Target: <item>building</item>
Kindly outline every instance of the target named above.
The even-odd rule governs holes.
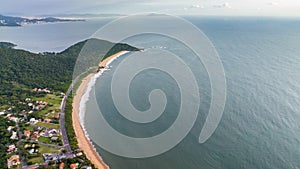
[[[11,135],[10,139],[15,140],[17,140],[18,139],[17,134],[17,132],[13,131],[12,133],[12,137]]]
[[[34,133],[33,131],[32,140],[36,140],[39,136],[39,135],[38,131],[35,131]]]
[[[24,132],[24,136],[28,138],[29,138],[31,133],[30,130],[25,130]]]
[[[50,141],[53,142],[57,142],[59,138],[57,137],[51,137]]]
[[[53,120],[49,118],[45,118],[44,121],[46,123],[51,123],[52,121]]]
[[[77,169],[78,164],[77,163],[75,164],[71,164],[70,167],[72,169]]]
[[[7,153],[10,153],[15,151],[16,150],[16,146],[13,144],[11,145],[9,145],[8,148]]]
[[[65,165],[63,162],[61,164],[60,162],[59,169],[63,169]]]
[[[8,160],[7,158],[7,164],[8,168],[10,168],[17,165],[22,164],[20,162],[19,155],[15,155],[11,156]]]
[[[7,129],[7,131],[11,132],[11,131],[14,127],[13,126],[9,126]]]

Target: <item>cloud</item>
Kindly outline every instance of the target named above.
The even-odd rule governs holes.
[[[199,5],[192,5],[191,8],[199,8],[203,9],[204,7],[205,6],[201,5],[197,4]]]
[[[204,9],[204,6],[199,4],[195,5],[192,5],[188,7],[187,7],[182,8],[185,10],[194,9]]]
[[[272,6],[279,6],[279,3],[277,2],[269,2],[268,4]]]
[[[218,8],[231,8],[231,5],[227,2],[222,4],[213,5],[213,7]]]

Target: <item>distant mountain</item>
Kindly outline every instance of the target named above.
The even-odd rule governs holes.
[[[22,17],[16,17],[0,15],[0,26],[20,26],[28,24],[40,24],[45,23],[62,22],[68,22],[79,21],[83,21],[85,20],[79,19],[63,19],[51,17],[39,18],[35,18],[31,19]]]
[[[9,42],[0,42],[0,48],[13,48],[17,46],[17,45],[14,44]]]
[[[126,16],[121,14],[106,13],[100,14],[102,13],[97,14],[91,13],[75,13],[73,14],[63,14],[47,15],[41,15],[41,17],[55,17],[70,18],[89,18],[104,17],[115,17]]]

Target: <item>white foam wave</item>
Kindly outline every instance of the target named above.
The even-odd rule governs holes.
[[[90,78],[90,81],[89,81],[85,91],[83,95],[82,96],[79,106],[79,119],[84,132],[87,139],[90,143],[95,151],[97,152],[95,147],[91,141],[91,140],[85,127],[85,123],[84,121],[86,110],[86,105],[89,100],[90,96],[90,94],[92,90],[95,85],[97,80],[105,71],[109,70],[108,68],[104,68],[102,69]],[[107,67],[115,60],[119,57],[129,52],[130,51],[126,51],[119,53],[117,56],[111,59],[106,63],[106,67]],[[102,160],[101,156],[99,154],[99,156],[101,159]],[[110,167],[108,166],[107,166],[108,168]]]

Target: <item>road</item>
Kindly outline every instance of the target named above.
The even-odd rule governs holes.
[[[66,130],[65,123],[65,108],[67,100],[67,99],[73,88],[73,83],[72,83],[67,92],[62,100],[61,106],[60,119],[60,128],[62,135],[62,140],[64,147],[65,147],[68,154],[71,154],[72,152],[71,145],[70,147],[69,141]]]
[[[65,121],[65,110],[67,99],[72,91],[74,87],[74,85],[76,82],[78,78],[79,77],[75,78],[70,86],[63,99],[62,100],[61,104],[60,121],[60,128],[62,136],[62,140],[63,144],[66,149],[67,153],[66,154],[70,155],[72,154],[72,150],[70,144],[69,145],[69,140],[67,135]]]
[[[27,168],[27,164],[25,158],[23,154],[23,150],[21,149],[22,145],[22,140],[23,142],[22,137],[23,135],[21,130],[20,129],[19,124],[20,123],[16,122],[17,131],[18,133],[19,141],[17,143],[18,148],[19,146],[18,152],[19,150],[19,156],[21,159],[22,168]]]

